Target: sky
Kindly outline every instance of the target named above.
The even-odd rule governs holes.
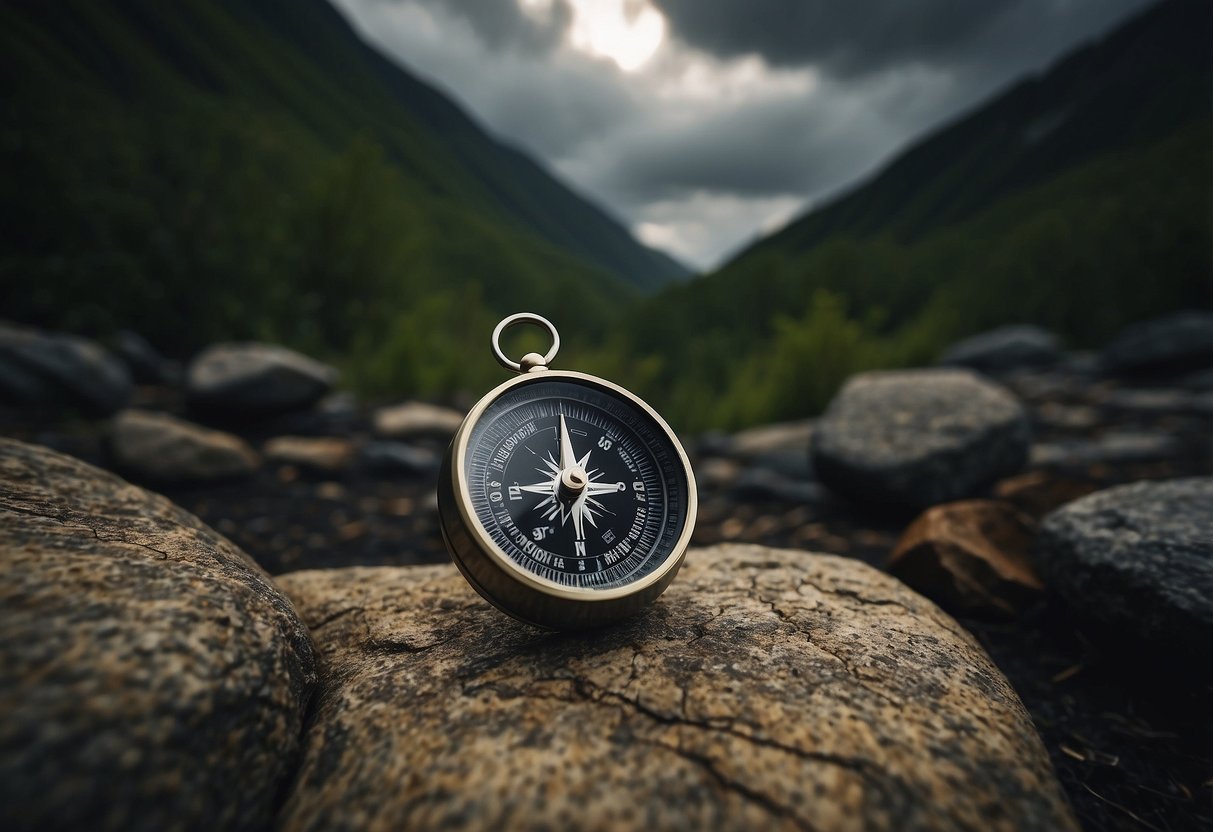
[[[491,133],[526,150],[622,221],[640,240],[671,253],[693,269],[703,270],[879,169],[899,149],[1019,78],[1042,71],[1062,55],[1148,5],[1148,0],[333,0],[369,41],[461,102]]]

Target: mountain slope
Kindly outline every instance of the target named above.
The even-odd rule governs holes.
[[[200,91],[290,113],[328,142],[338,146],[352,134],[363,130],[384,146],[393,161],[419,179],[430,192],[462,199],[600,268],[646,289],[687,273],[667,256],[638,244],[618,222],[555,179],[529,157],[488,136],[458,106],[363,43],[337,11],[324,0],[213,0],[166,4],[143,0],[109,0],[103,3],[11,3],[2,11],[11,44],[14,37],[60,46],[104,87],[140,98]],[[29,63],[4,61],[19,85],[26,80]],[[146,73],[153,63],[160,72]],[[174,81],[186,89],[172,90]]]
[[[640,341],[659,362],[649,364],[648,392],[664,397],[681,426],[701,428],[807,415],[823,406],[845,375],[866,368],[930,362],[949,341],[1002,323],[1028,321],[1054,329],[1074,346],[1095,347],[1131,320],[1213,302],[1213,106],[1213,52],[1205,47],[1210,7],[1196,0],[1170,0],[1148,10],[1099,42],[1076,52],[1036,79],[1015,85],[953,124],[917,143],[866,184],[759,242],[714,273],[641,301],[618,345]]]
[[[417,393],[447,392],[493,380],[492,364],[483,361],[483,335],[501,315],[524,308],[583,325],[568,338],[570,349],[610,329],[630,297],[685,272],[672,260],[639,244],[615,221],[557,181],[531,159],[488,136],[456,105],[364,45],[326,0],[119,0],[44,2],[0,3],[0,278],[0,315],[100,336],[126,326],[138,329],[162,349],[182,355],[219,338],[265,337],[345,361],[353,382],[371,390],[410,387]]]
[[[1039,183],[1095,156],[1149,143],[1210,114],[1210,40],[1213,36],[1213,7],[1201,0],[1163,0],[1095,43],[1073,52],[1042,75],[1022,81],[954,123],[916,142],[866,183],[759,242],[734,259],[773,249],[801,251],[832,235],[864,236],[883,233],[907,241],[976,213],[1010,192]]]

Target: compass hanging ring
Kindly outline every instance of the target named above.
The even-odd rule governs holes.
[[[493,353],[497,360],[503,367],[519,372],[527,372],[550,365],[560,348],[560,340],[558,332],[553,324],[545,318],[537,314],[524,312],[511,315],[499,322],[493,332],[491,341]],[[514,362],[505,355],[499,342],[502,335],[508,328],[531,322],[546,329],[552,340],[552,344],[546,355],[540,356],[535,353],[529,353],[522,358],[520,362]]]

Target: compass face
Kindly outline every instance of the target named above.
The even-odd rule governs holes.
[[[628,398],[586,381],[539,379],[511,388],[486,408],[469,435],[464,473],[475,517],[499,550],[528,573],[563,587],[605,590],[632,584],[655,572],[673,552],[686,524],[689,487],[680,451],[662,426]]]

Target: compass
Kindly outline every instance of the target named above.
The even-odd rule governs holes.
[[[552,629],[566,630],[602,626],[635,613],[662,593],[678,572],[694,526],[697,502],[694,479],[685,451],[665,421],[639,397],[606,380],[583,373],[548,368],[560,346],[556,328],[541,316],[521,312],[499,322],[492,336],[492,349],[500,364],[521,374],[490,391],[470,410],[445,455],[437,497],[443,536],[453,560],[471,585],[488,601],[515,618]],[[547,355],[529,353],[516,363],[503,354],[499,338],[508,327],[530,323],[545,328],[553,341]]]

